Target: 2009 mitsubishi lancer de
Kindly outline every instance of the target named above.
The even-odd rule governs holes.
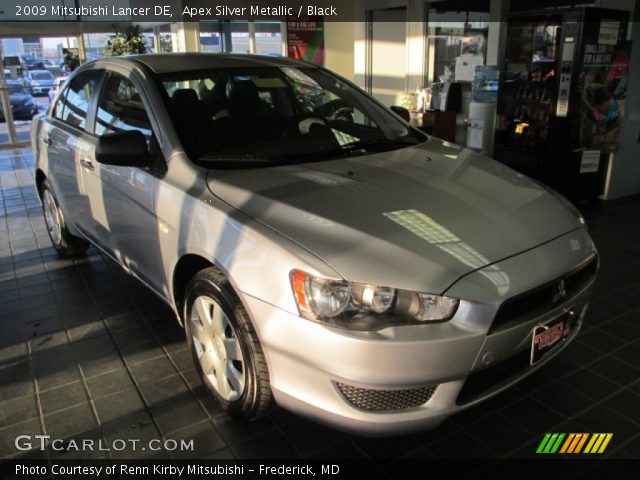
[[[324,69],[284,58],[213,54],[167,54],[103,59],[81,66],[58,93],[48,113],[33,125],[32,145],[37,164],[36,181],[51,242],[62,255],[81,254],[91,242],[169,304],[184,327],[197,369],[226,412],[252,420],[264,414],[272,403],[349,431],[377,436],[434,427],[450,415],[498,393],[534,371],[569,344],[580,328],[598,267],[597,252],[580,215],[564,198],[493,160],[422,133],[352,84]]]

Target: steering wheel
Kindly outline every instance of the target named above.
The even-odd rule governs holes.
[[[335,110],[331,116],[332,120],[340,120],[352,123],[354,122],[353,113],[353,109],[349,107],[343,107]]]
[[[354,113],[353,107],[349,105],[341,99],[334,99],[321,106],[316,109],[316,112],[321,113],[325,117],[332,120],[341,120],[353,123],[354,119],[353,117]]]
[[[317,124],[324,125],[329,127],[329,123],[325,118],[318,114],[313,112],[304,113],[295,117],[289,126],[285,130],[281,138],[289,138],[295,133],[303,135],[307,135],[309,132],[312,125]]]

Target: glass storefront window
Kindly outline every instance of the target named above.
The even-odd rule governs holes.
[[[142,32],[142,37],[145,44],[147,48],[147,52],[150,53],[158,53],[158,50],[156,45],[155,44],[155,40],[153,32],[149,32],[145,31],[146,32]]]
[[[256,53],[265,55],[278,56],[282,55],[282,41],[281,24],[278,22],[255,22],[255,37]]]
[[[177,42],[174,40],[175,34],[168,32],[160,32],[159,35],[160,46],[159,47],[159,53],[172,53],[174,46]]]
[[[220,21],[219,21],[202,21],[199,25],[200,51],[208,53],[239,53],[243,54],[252,53],[275,56],[282,56],[282,43],[281,22],[275,22]]]
[[[249,22],[243,21],[230,21],[231,43],[231,52],[236,53],[250,53],[250,45]]]
[[[83,35],[85,54],[87,60],[91,60],[103,57],[108,42],[112,33],[104,32],[106,33],[88,33]]]
[[[452,0],[437,2],[427,4],[427,79],[429,83],[440,80],[450,74],[455,76],[456,62],[475,65],[479,64],[484,65],[486,61],[486,52],[488,36],[489,16],[489,1],[482,1],[473,3],[473,11],[465,10],[462,2]],[[459,67],[459,74],[463,74]]]
[[[208,53],[219,53],[223,51],[223,45],[222,26],[221,22],[218,21],[214,22],[200,22],[200,51]]]
[[[0,39],[0,44],[5,57],[19,57],[19,64],[8,65],[4,68],[4,72],[8,88],[8,98],[13,114],[13,126],[15,130],[17,142],[26,144],[30,138],[32,119],[37,114],[47,110],[50,99],[55,92],[55,81],[66,74],[63,69],[63,50],[69,48],[78,48],[78,39],[74,36],[45,37],[26,35],[19,37],[6,37]],[[10,142],[9,129],[5,117],[3,108],[0,104],[0,143],[6,143]]]

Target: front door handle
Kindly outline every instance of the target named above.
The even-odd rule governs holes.
[[[82,166],[87,169],[92,171],[94,170],[94,166],[92,162],[89,160],[85,159],[81,159],[80,162],[81,166]]]

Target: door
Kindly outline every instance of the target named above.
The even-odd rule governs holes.
[[[101,70],[91,70],[76,76],[60,97],[52,110],[50,120],[46,125],[46,131],[42,139],[48,160],[49,172],[49,180],[53,186],[67,224],[71,227],[75,227],[86,233],[91,222],[88,202],[82,180],[82,165],[93,160],[96,139],[87,131],[89,110],[103,73]]]
[[[388,106],[400,104],[401,94],[406,88],[407,59],[406,38],[407,12],[405,7],[371,11],[370,34],[370,49],[369,84],[371,93],[384,104]]]
[[[157,181],[161,173],[151,168],[105,165],[94,162],[91,169],[83,169],[83,181],[91,206],[93,222],[91,234],[104,249],[114,257],[129,271],[159,293],[163,291],[164,279],[158,244],[158,234],[154,201]],[[109,72],[98,102],[94,129],[96,136],[128,130],[137,130],[143,133],[152,149],[156,145],[148,115],[137,88],[130,80],[114,72]]]

